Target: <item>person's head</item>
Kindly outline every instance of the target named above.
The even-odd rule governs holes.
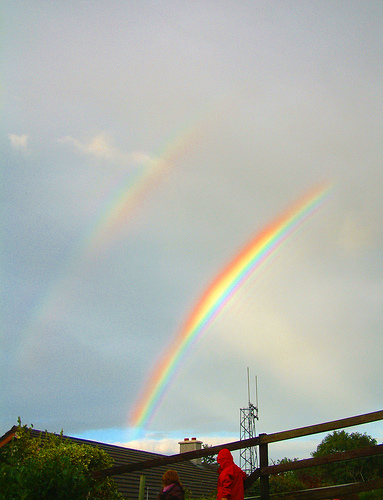
[[[219,464],[221,468],[225,468],[227,465],[231,465],[233,462],[233,457],[231,453],[228,449],[225,448],[220,450],[217,456],[217,461]]]
[[[166,486],[176,483],[181,484],[179,477],[176,471],[172,470],[167,470],[169,471],[166,471],[162,478],[163,485]]]

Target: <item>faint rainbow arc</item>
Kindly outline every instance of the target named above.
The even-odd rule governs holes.
[[[62,314],[65,309],[65,304],[68,278],[92,264],[94,258],[98,256],[101,251],[105,249],[122,229],[122,225],[126,222],[128,217],[137,206],[142,198],[152,187],[157,185],[170,168],[175,160],[183,155],[199,134],[203,123],[204,113],[182,125],[173,131],[151,157],[144,158],[142,165],[137,165],[134,174],[126,176],[123,182],[118,182],[115,189],[111,190],[105,198],[99,202],[99,208],[88,229],[74,248],[65,265],[47,290],[36,302],[23,328],[23,335],[24,341],[20,348],[20,355],[23,359],[32,348],[31,343],[38,325],[43,322],[48,321]]]
[[[130,423],[133,428],[142,428],[149,424],[153,418],[174,376],[180,361],[185,355],[189,348],[206,329],[242,284],[262,266],[273,253],[311,216],[316,212],[328,196],[332,188],[331,184],[327,183],[313,188],[255,236],[221,272],[205,291],[165,356],[161,359],[150,380],[132,415]]]
[[[93,225],[84,239],[83,246],[83,253],[87,252],[94,253],[102,249],[118,230],[138,204],[138,202],[152,187],[156,186],[169,170],[174,160],[182,154],[192,142],[194,137],[197,133],[197,119],[173,134],[153,157],[144,159],[141,164],[136,166],[135,170],[124,178],[114,191],[113,195],[108,197],[102,207]]]

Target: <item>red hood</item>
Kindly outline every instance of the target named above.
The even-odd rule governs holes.
[[[228,449],[224,449],[220,450],[217,457],[217,461],[219,464],[221,469],[225,469],[228,465],[232,465],[234,462],[233,457],[231,453]]]

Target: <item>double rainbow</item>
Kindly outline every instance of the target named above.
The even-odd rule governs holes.
[[[259,269],[276,250],[307,220],[317,211],[327,197],[331,189],[330,184],[324,184],[313,188],[253,238],[214,280],[203,294],[174,341],[154,371],[144,392],[138,401],[130,422],[131,426],[138,430],[147,427],[153,418],[174,376],[178,366],[190,347],[206,330],[208,326],[224,307],[242,284]]]

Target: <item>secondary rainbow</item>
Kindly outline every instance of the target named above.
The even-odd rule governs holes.
[[[198,132],[196,120],[178,130],[169,138],[160,150],[152,157],[143,157],[135,168],[118,181],[115,187],[100,206],[99,214],[95,217],[95,221],[82,243],[83,253],[90,255],[98,252],[111,243],[121,231],[138,205],[140,200],[153,188],[157,186],[169,171],[175,159],[183,155],[193,142],[195,137]]]
[[[99,203],[99,208],[88,230],[74,247],[65,265],[55,280],[48,289],[37,301],[23,329],[23,336],[24,340],[20,347],[20,358],[25,359],[33,350],[43,322],[50,321],[63,314],[66,308],[65,301],[71,276],[86,268],[94,265],[94,260],[117,239],[122,235],[133,213],[139,206],[140,202],[151,190],[157,186],[172,167],[175,160],[185,154],[198,136],[206,113],[200,116],[189,121],[176,129],[156,151],[153,155],[142,155],[142,162],[138,156],[134,169],[131,165],[126,176],[116,179],[114,188],[109,190]]]
[[[143,394],[137,403],[130,422],[131,426],[138,430],[147,427],[153,418],[172,380],[181,361],[189,349],[206,330],[208,326],[216,317],[242,284],[260,268],[272,254],[276,252],[291,235],[295,233],[301,225],[315,213],[327,198],[331,190],[331,184],[321,184],[308,191],[304,196],[286,210],[253,238],[222,271],[213,281],[203,294],[190,315],[163,358],[161,358],[150,379]]]

